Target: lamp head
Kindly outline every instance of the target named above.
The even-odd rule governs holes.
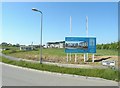
[[[34,11],[40,11],[38,9],[34,8],[31,9]]]

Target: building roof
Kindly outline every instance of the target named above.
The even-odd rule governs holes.
[[[62,41],[58,42],[47,42],[47,44],[54,44],[65,43],[65,41]]]

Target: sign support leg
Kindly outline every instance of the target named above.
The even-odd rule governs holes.
[[[75,64],[77,61],[77,54],[75,54]]]
[[[86,60],[86,56],[84,52],[84,63]]]
[[[88,60],[88,53],[86,53],[86,60]]]
[[[67,63],[68,61],[68,52],[67,54]]]
[[[92,56],[92,62],[94,62],[94,53]]]
[[[71,52],[70,54],[70,62],[71,60]]]

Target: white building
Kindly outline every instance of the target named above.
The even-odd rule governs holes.
[[[24,46],[20,46],[20,50],[27,50],[25,51],[29,50],[27,51],[32,50],[33,50],[33,46],[28,46],[22,45]]]
[[[60,43],[59,41],[59,48],[64,48],[65,46],[65,41],[61,41]]]
[[[59,42],[48,42],[47,45],[48,48],[64,48],[65,44],[65,41],[61,41]]]

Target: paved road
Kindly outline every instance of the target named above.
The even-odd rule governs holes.
[[[69,75],[65,76],[67,75],[61,75],[53,73],[38,71],[30,69],[14,66],[9,65],[5,64],[2,64],[2,85],[5,86],[117,86],[118,84],[119,83],[112,81],[108,80],[88,79],[90,78],[86,79],[85,77],[74,77]]]

